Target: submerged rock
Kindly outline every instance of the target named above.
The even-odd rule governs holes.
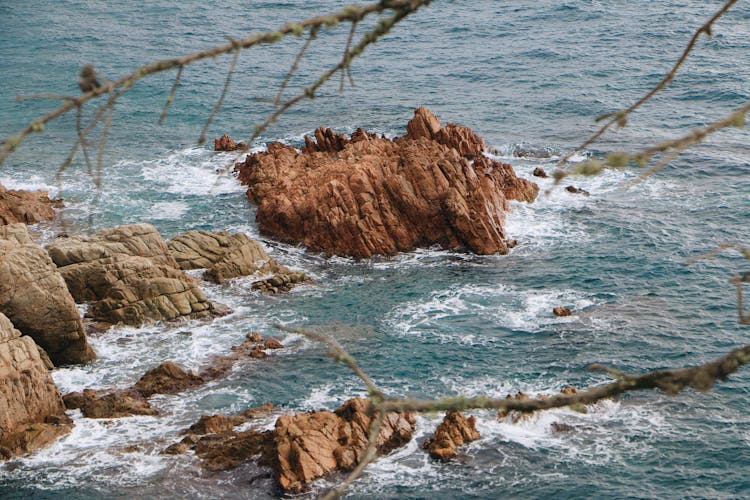
[[[35,191],[17,190],[10,190],[0,184],[0,225],[17,223],[34,224],[41,221],[54,219],[55,215],[54,207],[62,204],[61,200],[50,199],[47,192],[42,190]]]
[[[570,185],[565,188],[567,192],[575,194],[580,194],[584,196],[589,197],[591,193],[583,189]]]
[[[476,417],[472,416],[467,419],[460,411],[454,410],[449,410],[442,421],[438,426],[432,438],[427,439],[424,443],[423,447],[428,450],[431,457],[435,459],[446,461],[453,459],[458,455],[458,447],[466,443],[479,439],[480,435],[476,428]]]
[[[92,389],[86,389],[82,391],[66,394],[63,398],[65,405],[68,409],[80,409],[84,417],[91,418],[118,418],[136,415],[158,415],[158,411],[152,408],[146,398],[140,392],[132,390],[108,391],[96,391]]]
[[[79,363],[95,359],[96,355],[88,343],[78,310],[63,278],[45,250],[32,242],[22,223],[10,226],[4,226],[0,234],[0,312],[4,313],[24,335],[29,335],[45,350],[54,364]]]
[[[58,240],[48,246],[47,250],[63,276],[71,293],[77,302],[93,301],[89,314],[97,321],[110,324],[123,323],[131,325],[140,325],[149,321],[170,320],[184,316],[199,317],[215,314],[215,309],[197,285],[197,281],[183,272],[169,252],[166,244],[154,227],[148,224],[137,224],[120,226],[100,231],[90,236],[79,236]]]
[[[463,249],[482,254],[507,253],[503,223],[508,199],[532,201],[538,193],[538,185],[516,176],[511,166],[488,159],[481,154],[485,144],[470,129],[450,124],[442,128],[441,121],[425,108],[419,108],[407,128],[407,136],[390,140],[359,130],[349,138],[322,128],[315,132],[317,143],[306,137],[306,147],[300,152],[290,146],[275,142],[268,145],[267,151],[250,155],[235,167],[242,182],[248,185],[248,198],[258,205],[257,218],[261,231],[284,241],[301,242],[311,250],[358,257],[395,253],[438,244],[444,248]]]
[[[216,283],[220,283],[227,279],[243,276],[257,275],[262,278],[272,273],[273,277],[257,282],[262,283],[271,280],[279,281],[278,289],[288,290],[295,284],[309,280],[305,273],[292,271],[280,264],[266,253],[259,242],[253,240],[243,233],[230,234],[224,231],[214,232],[194,230],[177,236],[168,243],[169,249],[181,268],[185,270],[207,268],[203,278]],[[260,284],[255,288],[263,291],[270,291],[265,284]]]
[[[547,172],[542,168],[541,167],[537,167],[533,170],[532,174],[533,176],[543,178],[547,178],[548,176]]]
[[[275,435],[275,446],[273,458],[274,475],[280,487],[286,492],[296,493],[305,490],[311,481],[334,471],[347,471],[353,469],[359,462],[367,446],[371,421],[371,417],[366,413],[367,401],[359,397],[349,400],[333,412],[329,411],[316,411],[293,415],[283,415],[277,420],[274,431]],[[407,443],[412,437],[415,427],[415,417],[409,412],[400,413],[392,412],[386,415],[376,441],[378,454],[384,454]]]
[[[27,453],[49,444],[72,428],[72,423],[65,413],[65,408],[59,392],[45,364],[40,356],[39,349],[31,337],[21,335],[6,316],[0,313],[0,460]]]

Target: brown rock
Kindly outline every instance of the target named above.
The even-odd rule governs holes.
[[[63,278],[45,251],[31,241],[24,226],[20,225],[4,226],[0,238],[0,311],[6,315],[23,334],[31,336],[46,352],[55,364],[80,363],[95,359],[95,354],[89,345],[84,331],[79,312]]]
[[[55,213],[53,206],[61,206],[61,200],[56,200],[50,199],[46,191],[9,190],[0,184],[0,225],[17,223],[34,224],[41,221],[54,219]]]
[[[266,339],[263,345],[264,350],[265,349],[279,349],[284,348],[283,344],[281,342],[274,338],[269,338],[267,339]]]
[[[173,394],[194,387],[204,384],[203,378],[191,371],[186,371],[178,365],[170,361],[166,361],[145,373],[131,389],[140,392],[143,396],[147,398],[154,394]]]
[[[22,336],[6,316],[0,313],[0,460],[27,453],[33,450],[47,445],[70,430],[72,425],[65,413],[65,408],[59,392],[48,370],[39,355],[39,350],[30,336]]]
[[[170,320],[184,316],[199,317],[213,314],[214,306],[207,300],[194,279],[182,272],[169,252],[166,244],[153,226],[146,224],[137,224],[110,228],[89,236],[72,237],[54,242],[46,248],[59,269],[76,302],[94,301],[89,313],[97,321],[113,324],[121,322],[132,325],[140,325],[148,321]]]
[[[253,289],[265,293],[274,294],[291,290],[295,285],[310,281],[309,277],[304,272],[289,272],[287,273],[279,273],[270,278],[254,282],[252,286]]]
[[[254,275],[263,276],[270,274],[276,274],[282,276],[294,276],[301,275],[307,280],[305,273],[294,273],[270,257],[263,249],[260,243],[251,239],[243,233],[239,233],[232,235],[227,232],[214,232],[193,230],[177,236],[168,245],[171,252],[182,269],[191,269],[208,268],[203,278],[218,283],[234,277]],[[290,280],[286,280],[289,287],[294,284]]]
[[[300,154],[295,148],[279,143],[270,143],[266,152],[249,155],[245,161],[236,165],[240,180],[249,186],[248,197],[258,205],[257,218],[261,231],[284,241],[301,242],[311,250],[357,257],[394,253],[437,244],[445,248],[467,249],[479,254],[506,253],[505,234],[502,227],[508,199],[533,200],[538,192],[536,184],[516,177],[511,167],[478,155],[472,163],[463,155],[478,154],[479,144],[455,125],[441,134],[439,121],[419,110],[408,127],[408,136],[391,140],[361,134],[347,142],[321,131],[323,146],[314,148],[310,141]],[[439,143],[444,139],[451,147]]]
[[[533,176],[542,178],[546,178],[549,176],[548,175],[544,169],[540,167],[536,167],[533,171],[532,174]]]
[[[473,416],[467,418],[460,412],[456,410],[449,410],[442,421],[438,426],[432,438],[428,439],[424,442],[424,448],[428,449],[431,457],[439,460],[446,461],[453,459],[458,455],[458,447],[464,444],[475,440],[480,437],[479,433],[476,429],[476,418]]]
[[[558,306],[553,308],[553,314],[558,317],[571,316],[572,314],[571,310],[569,308],[561,306]]]
[[[264,341],[264,337],[259,333],[255,332],[248,332],[246,335],[246,341],[250,342],[259,343]]]
[[[568,192],[575,194],[580,194],[587,197],[590,196],[590,193],[584,189],[575,187],[576,186],[569,185],[564,189]]]
[[[223,151],[227,152],[239,150],[248,150],[246,143],[242,142],[237,142],[227,134],[223,134],[220,138],[215,138],[214,143],[214,150],[218,152]]]
[[[294,415],[282,415],[277,421],[275,427],[275,446],[273,463],[276,479],[284,492],[299,492],[304,490],[311,481],[336,470],[346,471],[356,467],[367,446],[371,418],[366,413],[367,403],[364,399],[356,398],[347,401],[334,412],[326,411],[317,411]],[[411,413],[392,413],[387,414],[376,441],[378,453],[383,454],[403,445],[411,439],[414,430],[415,420]]]
[[[555,433],[566,432],[568,432],[574,430],[574,427],[568,424],[563,423],[559,422],[553,422],[550,426],[550,430]]]
[[[139,392],[134,390],[98,391],[91,389],[86,389],[81,392],[75,392],[67,394],[63,397],[64,403],[68,409],[80,409],[84,417],[101,419],[106,418],[120,418],[135,415],[158,415],[158,411],[152,408],[146,398]]]

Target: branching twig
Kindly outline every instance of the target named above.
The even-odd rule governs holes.
[[[340,93],[343,93],[344,89],[345,76],[349,68],[349,51],[354,35],[356,31],[357,24],[356,22],[352,22],[348,38],[345,47],[341,62],[343,69],[341,75],[339,90]],[[351,80],[351,74],[350,77]]]
[[[312,26],[308,37],[299,51],[292,65],[286,75],[273,102],[275,106],[279,105],[281,97],[290,79],[296,71],[301,60],[310,44],[317,36],[320,26]]]
[[[273,43],[290,34],[299,34],[309,27],[316,26],[331,26],[345,21],[358,22],[370,14],[393,10],[407,13],[414,12],[420,7],[428,4],[431,0],[383,0],[361,6],[348,6],[332,14],[313,17],[298,23],[288,23],[277,30],[252,34],[243,39],[179,57],[152,62],[138,68],[133,72],[118,79],[92,89],[65,103],[54,110],[34,120],[14,135],[3,140],[0,152],[0,165],[22,142],[30,134],[42,132],[48,123],[88,101],[117,89],[124,91],[131,87],[139,80],[149,75],[189,64],[208,58],[214,58],[219,55],[265,43]]]
[[[704,33],[710,37],[712,33],[712,26],[727,10],[735,4],[737,0],[728,0],[710,19],[695,31],[680,57],[667,74],[647,93],[637,101],[625,109],[615,112],[608,113],[598,117],[595,121],[607,120],[595,133],[575,149],[559,160],[558,165],[562,165],[566,162],[574,155],[590,145],[605,133],[612,125],[625,126],[627,122],[627,118],[629,114],[644,104],[673,80],[677,72],[693,49],[700,35]]]
[[[175,93],[180,81],[184,66],[180,65],[174,81],[169,93],[167,96],[166,101],[159,119],[159,124],[162,125],[167,115],[168,109],[172,102],[173,102]]]

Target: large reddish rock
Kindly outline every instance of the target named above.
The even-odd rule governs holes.
[[[407,136],[390,140],[358,129],[350,138],[323,128],[317,130],[315,143],[308,137],[302,151],[280,143],[271,143],[265,152],[252,154],[236,166],[241,181],[249,186],[247,196],[258,205],[257,218],[261,231],[283,241],[301,242],[311,250],[357,257],[388,254],[436,245],[446,248],[469,250],[478,254],[508,253],[503,225],[509,199],[532,201],[538,193],[538,185],[516,176],[511,166],[488,159],[481,154],[485,144],[470,129],[450,124],[445,127],[425,108],[419,108],[408,126]]]
[[[6,316],[0,313],[0,460],[23,454],[47,445],[60,436],[68,432],[72,426],[70,421],[66,416],[62,399],[36,344],[31,337],[21,335]]]
[[[53,219],[55,215],[54,206],[61,206],[61,201],[50,199],[47,192],[42,190],[35,191],[17,190],[9,190],[0,184],[0,225],[18,223],[33,224],[41,221]]]
[[[334,471],[351,471],[359,462],[367,447],[371,418],[367,413],[367,401],[359,397],[349,400],[333,412],[329,411],[315,411],[302,414],[280,416],[275,425],[275,448],[273,460],[274,472],[279,485],[285,492],[297,493],[306,489],[310,481]],[[400,413],[392,412],[387,414],[376,440],[378,454],[384,454],[407,443],[412,437],[415,427],[415,417],[409,412]]]
[[[475,440],[480,437],[479,433],[476,429],[476,417],[472,416],[467,418],[459,411],[455,410],[451,410],[446,413],[443,421],[438,426],[432,438],[426,440],[423,447],[428,450],[431,457],[439,460],[446,461],[453,459],[458,455],[458,447],[464,444]]]

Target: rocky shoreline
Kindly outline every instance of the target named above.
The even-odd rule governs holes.
[[[123,418],[135,415],[159,415],[149,402],[150,396],[188,391],[227,374],[240,359],[263,360],[267,350],[284,348],[280,342],[251,332],[226,355],[213,356],[199,372],[188,371],[169,360],[152,369],[127,389],[90,388],[61,396],[49,372],[57,366],[90,362],[97,357],[87,340],[87,332],[104,332],[115,324],[142,326],[150,323],[197,318],[207,321],[232,311],[207,299],[201,288],[202,281],[219,284],[243,276],[254,276],[252,290],[272,294],[285,293],[299,284],[314,282],[302,271],[290,269],[267,254],[260,243],[241,233],[190,230],[167,241],[148,223],[117,226],[88,235],[60,236],[44,248],[33,241],[25,225],[55,217],[53,207],[60,204],[42,192],[11,191],[0,186],[0,459],[8,459],[48,445],[73,427],[66,410],[80,410],[85,418]],[[311,251],[361,258],[403,252],[434,245],[482,254],[507,253],[517,242],[508,239],[503,226],[509,200],[532,202],[540,191],[536,183],[517,177],[512,167],[485,157],[485,142],[469,128],[441,121],[425,107],[417,108],[404,136],[390,139],[359,129],[348,137],[321,126],[301,149],[276,142],[235,165],[239,180],[248,186],[247,197],[258,206],[257,219],[261,232],[275,239],[302,244]],[[206,415],[183,432],[184,437],[162,450],[167,456],[192,451],[208,470],[226,470],[250,460],[270,469],[281,492],[304,492],[313,481],[336,471],[351,471],[362,459],[367,447],[371,418],[368,400],[354,397],[333,411],[323,410],[279,416],[272,430],[253,429],[251,421],[274,406],[269,404],[230,415]],[[460,447],[479,438],[474,418],[451,410],[424,446],[433,458],[444,461],[458,457]],[[376,441],[378,454],[387,453],[413,440],[415,417],[409,412],[387,414]],[[247,149],[225,135],[214,143],[217,150]],[[202,279],[185,272],[203,269]],[[83,318],[77,307],[87,304]]]

